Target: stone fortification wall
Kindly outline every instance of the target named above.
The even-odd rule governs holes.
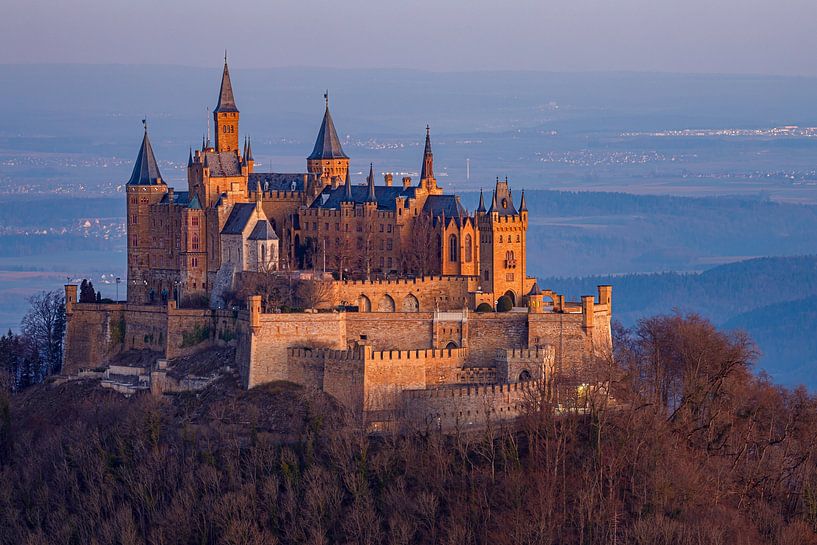
[[[74,374],[80,370],[101,366],[120,353],[130,350],[149,350],[161,353],[165,358],[175,358],[215,345],[235,344],[238,317],[230,311],[213,311],[206,309],[178,309],[172,300],[167,306],[149,305],[133,305],[121,303],[107,304],[81,304],[71,300],[66,306],[67,326],[63,365],[65,374]]]
[[[375,350],[401,350],[424,349],[432,346],[433,338],[433,312],[405,313],[360,313],[350,312],[344,314],[346,318],[346,333],[349,341],[359,340],[363,337],[372,344]]]
[[[400,413],[403,422],[407,422],[414,426],[424,426],[445,431],[473,428],[485,427],[491,424],[498,425],[503,421],[515,418],[523,412],[527,403],[539,395],[540,381],[530,381],[523,383],[487,385],[483,386],[469,385],[460,385],[428,390],[408,390],[403,392]],[[389,428],[391,421],[370,422],[370,428],[376,430]]]
[[[520,382],[533,379],[541,380],[551,376],[554,370],[555,350],[551,345],[528,348],[497,349],[496,364],[496,375],[499,383],[512,382]]]
[[[283,314],[260,314],[257,319],[257,330],[254,334],[250,325],[251,317],[242,312],[239,316],[239,322],[243,321],[239,335],[239,344],[240,348],[237,352],[237,363],[244,386],[250,388],[266,382],[285,380],[304,384],[309,382],[308,377],[299,375],[306,371],[295,366],[290,373],[287,357],[287,349],[295,347],[316,349],[321,348],[346,349],[346,322],[344,313],[329,313],[309,314],[303,313]]]
[[[431,312],[435,310],[459,310],[469,305],[469,292],[475,290],[479,279],[469,277],[435,276],[411,279],[372,281],[337,281],[333,283],[336,301],[359,306],[361,311],[377,312],[393,304],[393,311],[419,312]]]

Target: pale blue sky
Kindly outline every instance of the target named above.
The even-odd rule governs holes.
[[[620,70],[682,72],[817,75],[814,53],[817,49],[817,0],[432,0],[344,0],[226,1],[202,0],[6,0],[0,19],[0,64],[45,62],[213,65],[228,47],[232,64],[237,67],[306,66],[417,68],[436,70],[513,69],[563,71]]]

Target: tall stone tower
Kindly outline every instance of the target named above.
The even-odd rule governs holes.
[[[504,295],[511,296],[515,305],[520,305],[525,294],[526,266],[526,236],[528,224],[528,213],[523,191],[518,211],[514,204],[508,182],[497,179],[490,209],[485,210],[484,199],[480,195],[480,204],[477,210],[477,218],[480,235],[480,270],[481,286],[483,290],[493,292],[496,299]]]
[[[157,258],[155,254],[161,250],[156,247],[156,239],[153,235],[150,220],[150,207],[161,201],[169,189],[163,180],[148,136],[146,123],[141,146],[130,178],[126,185],[127,211],[127,300],[131,303],[144,304],[150,301],[150,279],[145,276],[145,272]]]
[[[345,180],[349,165],[349,157],[344,153],[329,110],[328,94],[324,95],[326,105],[325,112],[312,153],[307,157],[307,171],[320,181],[318,192],[324,186],[331,184],[333,178],[337,178],[339,186],[341,180]]]
[[[236,105],[229,73],[226,54],[219,96],[217,105],[213,113],[216,135],[215,133],[216,151],[221,152],[239,152],[239,111]]]

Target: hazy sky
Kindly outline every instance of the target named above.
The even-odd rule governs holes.
[[[40,63],[44,62],[214,65],[227,49],[235,67],[308,66],[418,68],[437,70],[512,69],[549,70],[615,70],[817,75],[814,53],[817,49],[817,0],[505,0],[342,0],[231,0],[6,0],[0,12],[0,63]]]

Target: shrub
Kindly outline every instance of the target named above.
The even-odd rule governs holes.
[[[497,312],[506,312],[510,311],[513,307],[513,303],[510,297],[506,295],[502,295],[498,300],[497,307]]]
[[[489,312],[493,312],[493,309],[491,305],[487,303],[483,302],[484,303],[479,304],[476,309],[476,312],[480,313]]]

